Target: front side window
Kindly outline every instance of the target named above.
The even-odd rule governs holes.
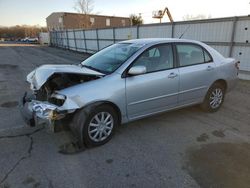
[[[142,53],[138,59],[134,62],[133,66],[144,66],[146,67],[146,71],[147,73],[164,70],[173,68],[174,65],[173,56],[172,46],[169,44],[164,44],[162,45],[158,45],[147,50]]]
[[[106,74],[109,74],[113,72],[120,66],[137,51],[144,45],[135,44],[131,43],[119,43],[110,46],[98,52],[87,59],[81,63],[84,66],[88,68],[93,69]]]
[[[212,60],[208,53],[202,48],[200,46],[192,44],[177,44],[176,47],[177,47],[177,51],[179,59],[179,65],[181,66],[185,66],[199,64],[207,62],[209,62]]]

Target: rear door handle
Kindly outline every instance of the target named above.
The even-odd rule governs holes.
[[[169,78],[174,78],[178,76],[178,74],[173,72],[169,74],[168,77]]]
[[[209,71],[213,70],[214,68],[212,66],[208,66],[206,70]]]

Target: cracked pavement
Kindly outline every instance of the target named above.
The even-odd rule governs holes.
[[[15,135],[11,135],[3,136],[0,137],[0,141],[2,139],[8,139],[22,137],[26,137],[30,140],[29,147],[28,146],[27,154],[23,156],[21,156],[13,166],[4,176],[0,181],[0,185],[8,178],[9,174],[11,174],[20,163],[24,160],[31,157],[31,153],[33,148],[33,139],[32,135],[42,130],[43,130],[44,127],[37,129],[31,132]]]
[[[0,188],[27,188],[46,187],[50,188],[57,187],[63,188],[80,187],[185,187],[246,187],[250,182],[250,154],[249,150],[250,138],[250,81],[240,81],[236,89],[227,94],[223,107],[216,114],[204,113],[196,106],[170,112],[148,118],[119,127],[114,137],[110,142],[103,146],[86,150],[80,153],[71,155],[64,155],[59,152],[61,146],[72,141],[70,132],[51,133],[43,126],[31,128],[27,127],[20,117],[17,104],[20,97],[27,88],[24,81],[26,74],[40,64],[69,63],[79,63],[86,55],[55,48],[45,47],[37,45],[24,46],[7,45],[1,44],[0,49],[0,115],[1,119],[0,126]]]

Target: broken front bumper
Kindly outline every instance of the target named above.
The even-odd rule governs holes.
[[[33,95],[29,95],[25,93],[20,102],[20,111],[23,118],[26,123],[30,126],[34,126],[45,123],[49,126],[50,129],[54,130],[54,124],[56,120],[59,120],[65,117],[66,115],[65,113],[57,111],[58,106],[49,103],[45,101],[39,101],[35,100],[35,96]]]

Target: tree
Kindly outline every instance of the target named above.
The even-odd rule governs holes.
[[[186,14],[188,15],[183,16],[183,20],[185,21],[194,20],[209,19],[211,18],[211,15],[197,14],[199,15],[192,15]]]
[[[132,14],[131,13],[130,18],[132,25],[138,25],[143,24],[143,20],[141,16],[140,15],[138,16],[134,14]]]
[[[27,37],[38,37],[39,32],[46,32],[47,30],[47,28],[45,27],[35,26],[21,25],[23,26],[16,25],[18,26],[6,27],[0,27],[0,38],[7,38],[15,40],[15,39],[19,39]]]
[[[92,13],[92,12],[94,8],[94,0],[77,0],[75,3],[74,9],[79,13],[84,14],[88,14]]]
[[[79,27],[80,28],[88,28],[92,25],[91,24],[90,20],[89,15],[90,14],[93,12],[94,6],[94,0],[76,0],[75,3],[74,8],[79,14],[80,12],[78,21]]]

